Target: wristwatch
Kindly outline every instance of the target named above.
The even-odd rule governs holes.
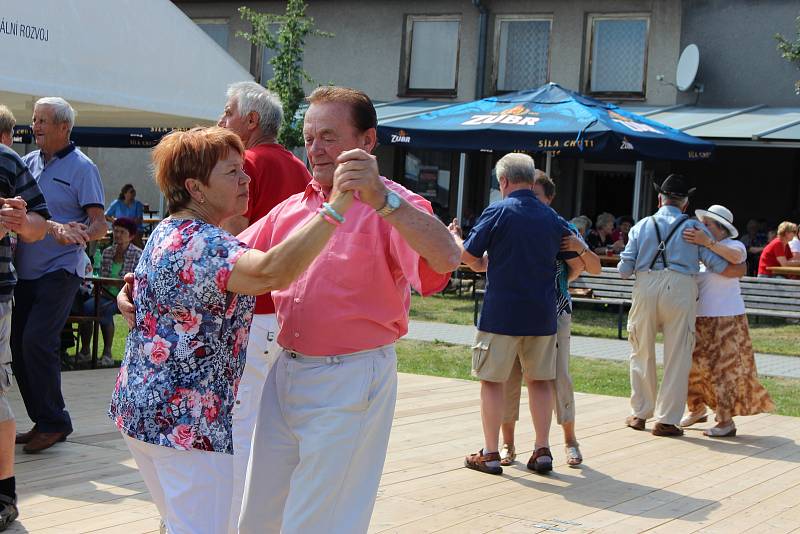
[[[378,215],[382,217],[386,217],[400,207],[402,203],[401,201],[401,197],[392,191],[387,189],[385,196],[385,203],[380,209],[376,210]]]

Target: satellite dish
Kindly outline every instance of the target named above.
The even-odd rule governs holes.
[[[699,48],[694,44],[690,44],[683,51],[678,62],[676,76],[676,86],[681,91],[686,91],[692,88],[699,66]]]

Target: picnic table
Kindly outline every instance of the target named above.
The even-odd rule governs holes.
[[[775,275],[790,276],[796,276],[800,277],[800,266],[776,266],[772,267],[766,267],[770,272]]]
[[[617,267],[620,260],[620,256],[616,254],[612,255],[598,255],[600,259],[601,266],[606,267]]]
[[[146,227],[145,234],[148,235],[152,232],[154,227],[163,220],[161,217],[144,217],[143,220],[143,225]]]

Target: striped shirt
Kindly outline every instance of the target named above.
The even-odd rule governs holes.
[[[27,211],[37,213],[46,219],[51,219],[44,197],[35,180],[22,160],[16,152],[0,143],[0,197],[5,198],[21,197],[27,202]],[[17,277],[12,261],[11,237],[6,234],[0,241],[0,302],[10,302],[17,281]]]

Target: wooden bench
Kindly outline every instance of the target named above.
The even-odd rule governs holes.
[[[763,316],[792,319],[800,319],[800,280],[773,278],[744,277],[740,280],[741,294],[745,303],[746,313],[750,316]],[[618,338],[622,340],[623,310],[632,305],[632,292],[635,278],[621,279],[617,268],[603,268],[601,274],[595,275],[585,273],[569,284],[573,303],[584,303],[617,306]],[[475,290],[474,309],[474,324],[476,325],[482,302],[484,290]]]
[[[762,316],[783,318],[800,319],[800,280],[794,280],[775,278],[744,277],[740,281],[741,292],[745,305],[747,314],[751,316]]]

